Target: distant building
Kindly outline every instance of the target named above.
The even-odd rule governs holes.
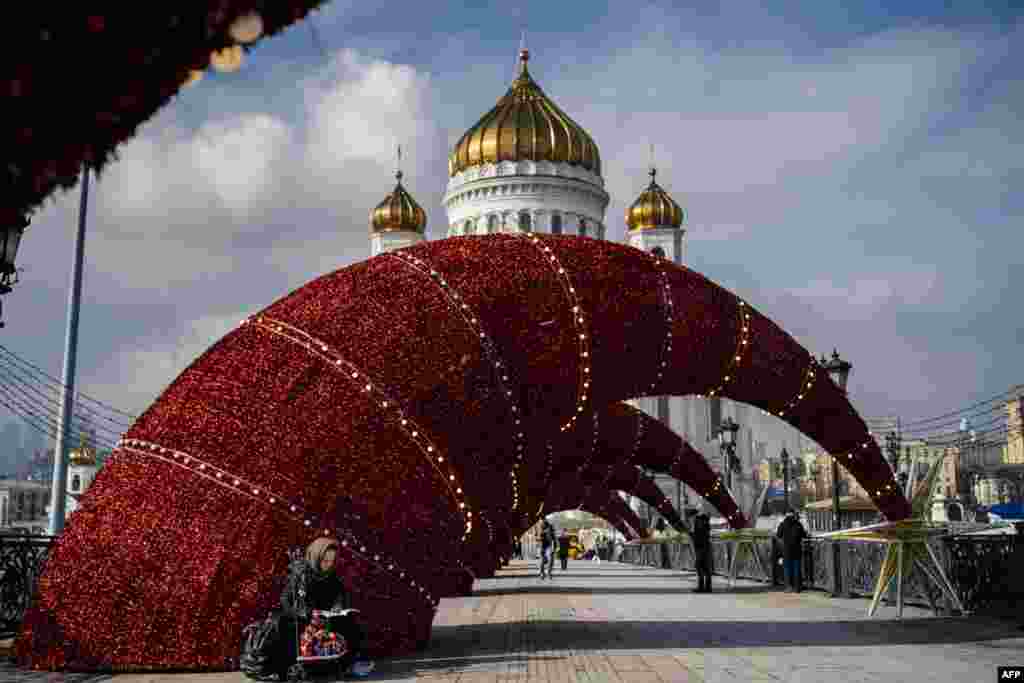
[[[50,499],[50,487],[47,483],[3,478],[0,482],[0,531],[26,530],[32,533],[40,532],[38,527],[46,528],[46,512]]]
[[[69,452],[69,457],[67,473],[67,497],[65,501],[65,520],[78,509],[81,496],[86,492],[98,473],[101,466],[97,459],[96,450],[88,445],[84,437],[80,447]],[[49,515],[49,505],[47,505],[45,514]]]

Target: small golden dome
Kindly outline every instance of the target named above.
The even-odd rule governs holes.
[[[92,450],[84,446],[77,449],[72,449],[69,453],[69,465],[90,466],[94,466],[97,464],[95,454]]]
[[[523,48],[520,52],[520,73],[507,92],[457,143],[449,158],[449,175],[453,176],[467,168],[486,163],[524,160],[558,162],[576,165],[600,175],[601,163],[597,146],[589,135],[554,104],[532,78],[527,69],[529,51]]]
[[[395,188],[371,213],[371,232],[406,231],[424,233],[427,222],[426,214],[401,184],[402,172],[398,171],[396,175],[397,184]]]
[[[625,216],[626,223],[629,230],[639,230],[668,227],[679,229],[684,221],[684,211],[655,181],[656,171],[653,167],[649,173],[651,180],[649,185],[626,211]]]

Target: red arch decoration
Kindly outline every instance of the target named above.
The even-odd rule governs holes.
[[[615,491],[599,488],[594,488],[583,493],[567,492],[553,495],[549,501],[551,513],[563,510],[580,509],[600,517],[609,522],[629,540],[640,538],[648,533],[642,521],[636,514]]]
[[[532,445],[575,427],[591,409],[640,395],[721,394],[779,414],[831,452],[838,454],[889,520],[906,517],[911,512],[877,446],[844,395],[816,369],[812,356],[763,315],[698,274],[622,245],[569,236],[495,235],[442,240],[387,254],[319,278],[271,305],[211,347],[141,416],[98,477],[52,551],[17,646],[20,662],[43,668],[229,668],[238,652],[240,626],[276,602],[272,578],[284,571],[287,548],[325,532],[342,538],[342,568],[368,618],[369,647],[376,652],[404,652],[427,640],[442,581],[466,568],[464,553],[485,527],[476,511],[504,506],[527,521],[520,487],[535,464]],[[150,633],[169,646],[154,650]]]

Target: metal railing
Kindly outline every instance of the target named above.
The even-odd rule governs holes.
[[[38,578],[41,574],[54,537],[48,536],[13,534],[0,534],[0,637],[16,633],[20,626],[23,617],[34,595]]]
[[[1024,541],[1020,535],[997,536],[947,536],[934,540],[932,545],[967,612],[1015,616],[1018,604],[1024,608]],[[33,597],[54,537],[0,534],[0,636],[15,634]],[[833,592],[832,542],[840,545],[841,585],[838,594],[848,596],[872,596],[886,546],[878,543],[810,539],[804,542],[804,587]],[[691,545],[670,540],[661,545],[624,546],[618,561],[661,568],[663,560],[662,545],[667,546],[669,563],[674,570],[694,570],[694,557]],[[761,566],[745,551],[738,560],[737,574],[739,578],[771,583],[782,581],[776,545],[770,538],[754,544],[762,560]],[[938,612],[953,613],[953,607],[937,589],[914,572],[903,586],[905,603],[930,607]],[[730,542],[714,541],[712,547],[714,572],[719,575],[727,574],[733,548]],[[895,589],[890,589],[886,601],[895,602]],[[773,575],[767,576],[761,569],[762,565]]]
[[[1002,615],[1014,614],[1018,605],[1024,606],[1024,542],[1018,534],[997,536],[946,536],[932,541],[931,545],[967,612]],[[884,544],[859,541],[833,541],[810,539],[805,541],[802,568],[804,587],[851,597],[869,597],[873,595],[886,548]],[[782,572],[778,562],[777,546],[770,538],[754,544],[764,566],[772,575],[767,575],[746,551],[739,557],[736,577],[766,583],[782,583]],[[956,611],[939,589],[925,580],[916,569],[904,583],[903,592],[905,604],[929,607],[939,613],[951,614]],[[625,546],[619,561],[646,566],[662,567],[662,551],[659,545]],[[670,540],[665,543],[672,568],[693,571],[695,558],[691,546]],[[716,575],[726,576],[730,564],[733,544],[726,541],[712,541],[713,568]],[[839,590],[834,590],[832,543],[838,543],[841,574]],[[893,585],[882,600],[895,603],[895,589]]]

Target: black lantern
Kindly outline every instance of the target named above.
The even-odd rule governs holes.
[[[834,349],[831,360],[824,364],[824,368],[828,373],[835,384],[846,394],[849,374],[852,368],[852,364],[840,358],[838,351]]]
[[[719,428],[718,434],[720,442],[720,447],[723,453],[726,465],[723,469],[738,472],[741,470],[739,460],[736,456],[736,437],[740,426],[729,416],[722,421]]]
[[[17,282],[16,258],[22,236],[29,223],[27,219],[19,217],[12,225],[0,227],[0,295],[9,293]]]

